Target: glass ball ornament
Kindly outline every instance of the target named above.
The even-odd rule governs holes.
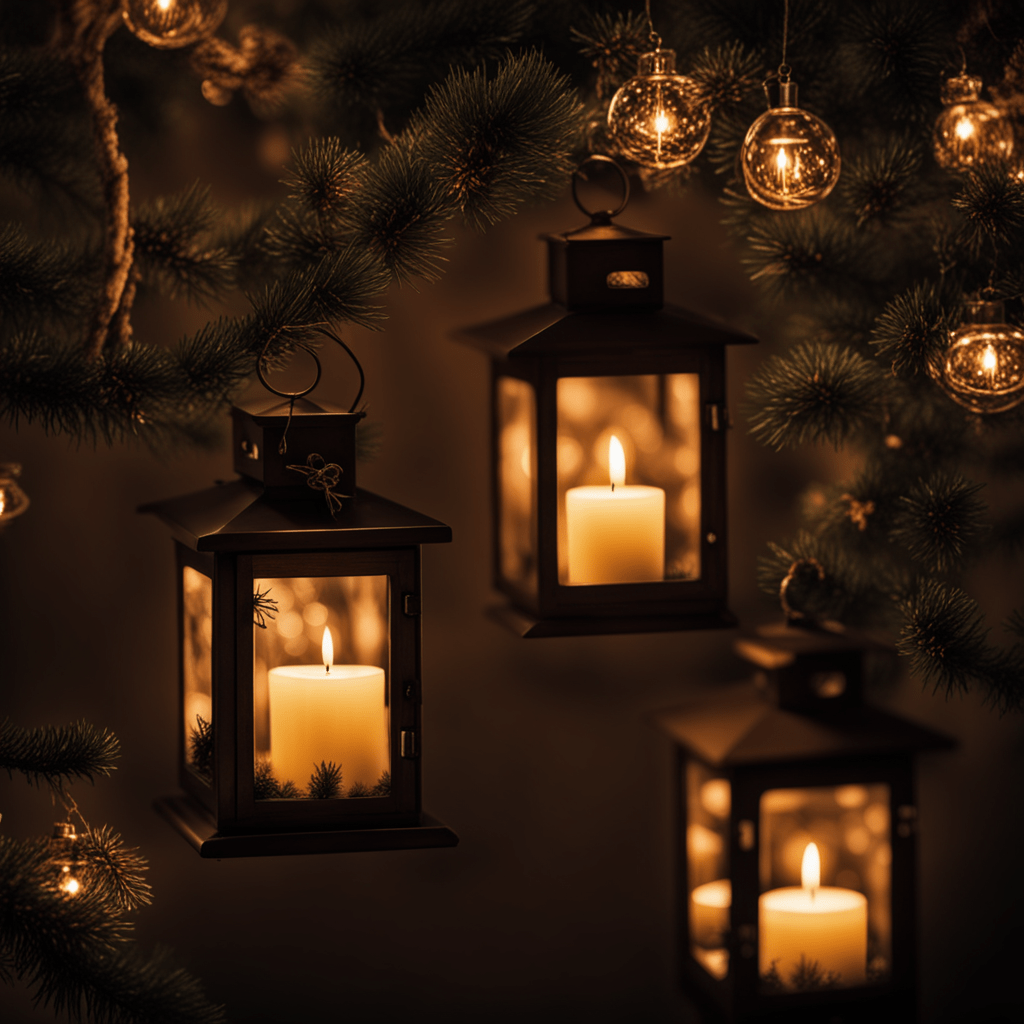
[[[1007,411],[1024,401],[1024,331],[1004,322],[1003,302],[969,302],[965,322],[950,335],[950,343],[941,366],[941,384],[952,399],[962,406],[977,414],[991,414]]]
[[[821,119],[797,106],[797,84],[783,80],[780,84],[780,105],[765,112],[749,128],[740,151],[740,162],[747,189],[753,199],[772,210],[795,210],[809,206],[825,198],[832,190],[839,179],[841,162],[837,141],[833,132]]]
[[[122,11],[124,20],[128,28],[143,41],[156,48],[176,48],[188,46],[212,34],[224,19],[229,0],[123,0]]]
[[[1009,159],[1013,152],[1014,140],[1012,126],[1001,110],[980,98],[982,82],[980,78],[962,73],[944,83],[941,98],[945,108],[936,120],[933,135],[935,157],[940,166],[952,171],[964,171],[981,164]]]
[[[78,896],[83,890],[83,872],[86,865],[79,848],[79,838],[72,822],[59,822],[54,824],[50,845],[51,853],[50,862],[56,870],[55,884],[59,892],[68,897]]]
[[[710,103],[696,82],[675,72],[675,51],[659,48],[640,57],[637,75],[626,81],[614,95],[609,106],[607,120],[612,138],[620,155],[642,166],[661,169],[681,166],[693,160],[701,151],[709,135],[711,124]]]
[[[21,465],[11,462],[0,462],[0,528],[10,520],[26,511],[31,501],[19,484],[17,479],[21,472]]]

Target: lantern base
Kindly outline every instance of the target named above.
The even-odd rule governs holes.
[[[510,604],[490,606],[486,611],[487,616],[522,638],[562,637],[592,635],[608,635],[724,629],[736,627],[739,620],[727,609],[694,614],[635,616],[560,617],[536,618]]]
[[[444,847],[452,847],[458,844],[458,835],[429,814],[421,814],[419,826],[410,826],[324,830],[313,830],[302,832],[259,832],[223,834],[217,831],[216,824],[203,807],[186,796],[169,796],[154,801],[154,809],[184,837],[203,858],[218,859],[223,858],[376,851]]]

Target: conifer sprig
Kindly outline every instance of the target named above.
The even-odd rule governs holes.
[[[74,779],[93,779],[95,775],[109,775],[114,769],[119,753],[119,743],[113,734],[81,721],[62,727],[48,726],[26,729],[5,720],[0,723],[0,768],[11,774],[19,772],[34,784],[45,781],[56,785]]]

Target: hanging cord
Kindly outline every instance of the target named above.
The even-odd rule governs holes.
[[[645,0],[645,11],[649,29],[649,39],[656,51],[661,49],[662,39],[660,35],[654,30],[651,12],[651,5],[650,0]]]
[[[784,7],[781,62],[776,72],[772,73],[763,81],[762,85],[769,110],[772,106],[771,97],[769,87],[772,82],[779,82],[780,86],[789,83],[792,69],[787,63],[788,35],[789,7],[789,0],[784,0]]]
[[[272,338],[268,339],[261,352],[257,362],[257,375],[262,385],[273,394],[279,397],[289,399],[289,412],[284,432],[278,448],[279,454],[287,454],[287,435],[293,414],[295,400],[311,393],[319,384],[322,374],[322,365],[314,349],[305,343],[298,343],[295,347],[306,352],[313,360],[316,366],[316,376],[310,387],[294,392],[286,392],[273,387],[267,379],[264,369],[264,364]],[[365,386],[365,375],[362,365],[350,347],[330,328],[318,325],[314,330],[338,344],[348,355],[356,367],[359,377],[359,387],[348,412],[354,413],[362,397]]]

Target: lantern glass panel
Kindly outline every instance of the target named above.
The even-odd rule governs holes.
[[[689,760],[686,769],[686,849],[689,933],[691,955],[713,977],[720,980],[727,976],[729,964],[728,944],[730,923],[731,895],[728,860],[728,839],[731,804],[731,788],[729,780],[715,774],[703,764]]]
[[[850,785],[766,790],[760,801],[760,833],[759,970],[765,991],[792,992],[880,983],[889,976],[892,958],[891,879],[891,790],[886,784]]]
[[[387,575],[270,578],[253,580],[255,593],[261,596],[255,606],[253,676],[254,738],[254,789],[256,800],[365,798],[390,795],[389,692],[390,656],[389,580]]]
[[[533,387],[526,381],[510,377],[499,377],[497,384],[498,446],[498,478],[499,552],[501,577],[532,594],[537,591],[537,477],[536,400]]]
[[[701,477],[700,394],[698,373],[661,375],[563,377],[557,385],[558,570],[562,586],[700,579]]]
[[[186,765],[197,778],[209,786],[213,781],[212,644],[212,617],[213,587],[211,578],[188,565],[182,569],[183,633],[182,639],[183,733]]]

